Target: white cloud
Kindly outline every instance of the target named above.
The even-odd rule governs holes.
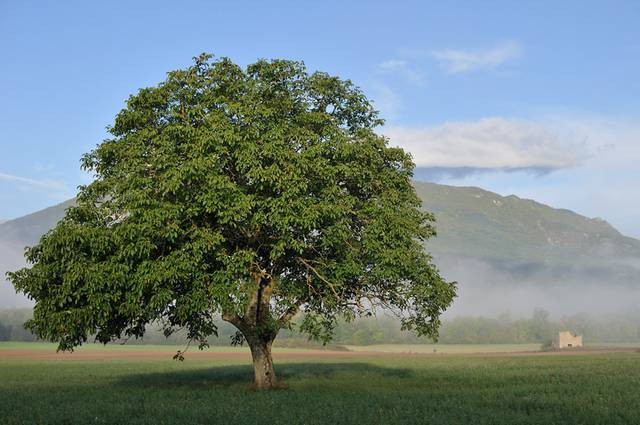
[[[381,69],[390,70],[394,70],[401,69],[407,66],[407,61],[403,60],[393,59],[382,62],[379,66]]]
[[[406,60],[394,59],[390,59],[379,64],[378,66],[379,70],[385,73],[397,74],[412,84],[420,86],[424,86],[426,84],[424,73],[411,66]]]
[[[538,123],[528,121],[496,117],[483,119],[473,122],[453,122],[434,127],[418,128],[393,127],[384,130],[384,134],[390,139],[391,145],[399,146],[412,153],[417,167],[463,168],[478,169],[527,169],[550,170],[574,166],[587,156],[587,147],[582,143],[561,138],[557,132],[553,131]]]
[[[54,189],[61,190],[65,189],[65,184],[61,181],[45,179],[35,179],[8,174],[0,172],[0,180],[11,181],[24,184],[35,187],[46,189]]]
[[[603,217],[624,234],[640,238],[640,226],[637,221],[640,216],[640,173],[640,127],[638,120],[594,115],[574,114],[556,110],[537,117],[535,123],[527,121],[520,133],[537,134],[525,130],[530,126],[543,128],[542,135],[550,133],[550,138],[532,153],[519,147],[515,149],[530,160],[518,163],[545,164],[556,169],[552,174],[538,175],[534,178],[524,173],[507,173],[502,171],[516,170],[505,166],[495,172],[475,173],[462,171],[456,174],[450,170],[436,175],[442,183],[463,186],[477,186],[505,195],[514,194],[560,208],[566,208],[590,217]],[[435,164],[428,146],[420,146],[419,140],[397,137],[406,135],[401,131],[397,134],[391,131],[386,134],[391,137],[392,144],[400,144],[414,153],[414,158],[418,164]],[[517,127],[522,121],[495,119],[510,122],[504,128]],[[488,165],[490,161],[464,161],[475,166]],[[447,125],[426,130],[431,137]],[[577,162],[577,166],[558,169],[559,164]],[[440,137],[434,148],[445,149],[445,143]],[[502,159],[502,166],[507,164],[505,155],[496,155]],[[549,160],[542,163],[540,152],[546,152],[542,158],[546,156]],[[469,131],[473,123],[462,124]],[[559,150],[566,150],[566,156],[558,155]],[[450,157],[458,154],[454,151],[448,151]],[[493,131],[497,139],[501,132]],[[484,168],[485,171],[495,171],[491,168]],[[487,136],[492,132],[483,132]],[[412,140],[417,147],[412,147]],[[479,158],[486,156],[480,153]]]
[[[464,50],[448,49],[440,50],[432,52],[432,56],[443,66],[448,73],[454,74],[474,71],[484,69],[493,69],[506,62],[514,59],[520,56],[523,50],[521,45],[514,41],[508,41],[497,45],[489,49]]]

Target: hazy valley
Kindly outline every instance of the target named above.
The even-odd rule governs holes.
[[[640,241],[624,236],[604,220],[588,218],[568,210],[552,208],[534,201],[511,196],[506,197],[474,187],[456,187],[416,181],[416,189],[423,201],[423,208],[435,214],[438,236],[427,243],[427,250],[433,254],[435,262],[447,278],[459,282],[459,297],[445,316],[471,315],[496,316],[506,312],[516,317],[529,317],[535,307],[544,308],[556,316],[584,313],[595,314],[633,314],[640,298]],[[23,247],[32,245],[61,218],[73,201],[67,202],[0,224],[0,269],[2,273],[0,288],[0,308],[28,306],[30,301],[16,293],[4,278],[4,272],[23,266]]]

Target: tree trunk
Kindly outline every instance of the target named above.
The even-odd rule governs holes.
[[[271,352],[272,340],[268,341],[259,338],[253,339],[247,339],[251,352],[253,360],[254,374],[254,384],[257,389],[266,390],[275,388],[276,381]]]

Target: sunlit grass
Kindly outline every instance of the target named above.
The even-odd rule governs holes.
[[[77,361],[4,359],[0,362],[0,422],[4,424],[82,424],[93,423],[126,424],[220,423],[225,424],[348,424],[540,424],[569,423],[592,424],[640,424],[640,353],[620,353],[558,356],[502,356],[460,355],[370,356],[356,354],[338,357],[325,354],[314,357],[276,356],[276,370],[288,389],[264,393],[252,391],[249,385],[252,373],[249,356],[205,358],[190,357],[183,363],[160,357],[146,359]],[[176,347],[132,347],[127,348],[172,350]]]

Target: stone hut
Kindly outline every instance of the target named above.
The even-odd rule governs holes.
[[[553,348],[559,349],[568,348],[583,347],[582,335],[574,335],[569,331],[561,331],[555,336],[552,344]]]

